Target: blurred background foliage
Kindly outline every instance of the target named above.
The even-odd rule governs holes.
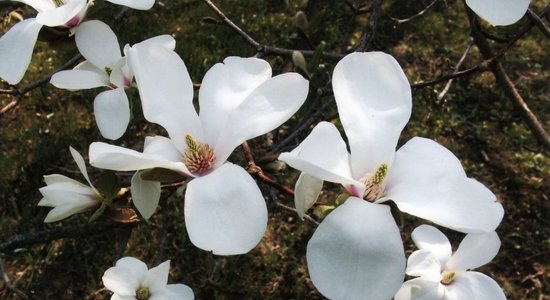
[[[219,257],[196,248],[188,241],[183,220],[183,201],[163,197],[158,211],[151,220],[116,229],[102,230],[74,238],[61,239],[1,253],[0,257],[13,286],[25,292],[32,299],[108,299],[111,295],[102,287],[101,276],[122,255],[139,257],[151,267],[167,259],[171,259],[170,283],[184,283],[192,287],[198,299],[322,299],[308,277],[305,256],[306,243],[316,227],[278,204],[293,206],[293,199],[260,182],[269,210],[268,229],[261,243],[247,255]],[[502,243],[501,251],[493,262],[479,269],[501,284],[509,299],[550,299],[549,275],[550,217],[550,159],[499,87],[489,71],[456,79],[445,97],[437,99],[446,82],[413,90],[413,115],[402,136],[401,145],[414,135],[432,138],[450,149],[462,162],[468,175],[486,184],[505,206],[505,217],[498,230]],[[37,207],[43,174],[60,173],[83,181],[67,149],[71,145],[85,155],[90,142],[101,140],[92,112],[96,90],[71,93],[46,84],[25,95],[17,107],[0,117],[0,242],[24,234],[88,223],[89,214],[81,214],[54,224],[42,223],[48,209]],[[361,4],[368,8],[372,1],[348,0],[223,0],[215,3],[232,20],[260,43],[284,48],[321,50],[333,53],[346,53],[357,45],[367,25],[371,13],[355,9]],[[386,0],[383,5],[373,44],[374,49],[390,53],[399,61],[411,83],[429,80],[451,73],[469,43],[470,30],[462,1],[440,0],[422,16],[401,24],[395,21],[415,14],[430,4],[432,0]],[[158,0],[153,9],[145,12],[131,10],[113,27],[121,45],[132,44],[156,35],[168,33],[176,38],[178,52],[185,62],[194,82],[199,84],[205,71],[228,56],[252,56],[257,52],[230,28],[215,23],[216,15],[200,0]],[[311,85],[310,96],[302,109],[280,129],[249,142],[256,158],[268,176],[292,187],[298,173],[273,161],[276,154],[293,149],[319,120],[329,120],[338,124],[336,108],[330,92],[330,80],[335,61],[306,58]],[[501,60],[517,88],[548,131],[550,127],[550,62],[549,58],[550,40],[534,27]],[[29,69],[20,87],[33,82],[60,66],[77,53],[73,39],[43,29]],[[115,143],[140,150],[145,135],[163,133],[161,128],[143,121],[137,89],[131,89],[132,121],[127,133]],[[98,0],[90,10],[89,19],[112,20],[121,7]],[[266,56],[276,73],[296,70],[291,57]],[[513,26],[494,28],[483,22],[484,29],[497,36],[510,37],[529,20],[525,17]],[[423,221],[404,215],[401,223],[407,254],[414,249],[407,233]],[[475,66],[483,59],[474,45],[465,61],[464,66]],[[330,199],[339,195],[338,187],[329,184],[321,199]],[[6,20],[7,7],[0,6],[4,21],[0,31],[5,32],[16,20]],[[247,166],[242,151],[238,147],[231,161]],[[290,140],[280,143],[303,122],[309,125]],[[446,231],[456,248],[462,238],[462,234]],[[530,8],[537,12],[545,8],[545,1],[533,0]],[[26,18],[35,12],[20,5],[16,10]],[[0,95],[1,108],[14,99],[10,95]],[[0,282],[0,298],[7,299],[8,293],[4,282]],[[122,173],[121,177],[127,184],[132,174]],[[88,168],[94,178],[100,171]],[[493,41],[493,49],[503,46]]]

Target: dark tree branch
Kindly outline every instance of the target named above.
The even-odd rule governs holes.
[[[27,300],[30,298],[23,292],[12,285],[7,273],[4,268],[4,265],[2,260],[0,257],[0,274],[7,290],[7,294],[8,296],[12,293],[14,293],[22,299]]]
[[[542,32],[546,37],[550,39],[550,29],[539,16],[530,9],[528,9],[527,14],[527,15],[531,20],[531,21],[535,23],[535,24]]]
[[[466,49],[463,54],[459,61],[455,67],[454,72],[458,71],[465,60],[473,44],[473,40],[471,38],[468,42]],[[438,101],[442,100],[452,85],[453,79],[450,79],[447,83],[442,91],[438,94],[437,99]]]
[[[372,12],[369,19],[367,28],[361,39],[359,46],[354,51],[360,52],[367,51],[371,46],[374,39],[376,33],[376,29],[380,15],[381,11],[382,0],[374,0],[374,1],[371,7]]]
[[[487,59],[495,58],[489,63],[489,68],[495,77],[497,83],[502,89],[506,95],[520,113],[523,119],[531,130],[541,145],[548,150],[550,150],[550,136],[545,130],[535,114],[530,109],[525,101],[507,74],[506,71],[501,62],[496,59],[499,55],[495,56],[486,39],[479,31],[478,28],[479,24],[475,15],[465,4],[468,13],[468,17],[470,24],[471,32],[474,42],[480,51],[483,57]]]

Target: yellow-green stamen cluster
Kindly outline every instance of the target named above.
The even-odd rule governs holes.
[[[63,0],[53,0],[54,4],[58,7],[60,7],[64,5],[65,4]]]
[[[111,75],[112,71],[113,70],[109,67],[105,67],[105,71],[108,75],[109,77]]]
[[[440,282],[445,285],[449,285],[450,284],[454,281],[456,277],[456,273],[452,271],[445,271],[441,274],[443,278],[442,279]]]
[[[387,164],[382,163],[378,168],[372,175],[370,174],[360,180],[365,184],[365,190],[363,198],[368,201],[373,202],[381,198],[384,193],[385,187],[384,181],[387,176],[388,168]]]
[[[189,134],[185,135],[185,140],[187,147],[183,156],[183,161],[187,168],[190,172],[197,175],[201,175],[205,173],[211,169],[213,165],[215,158],[213,149],[207,144],[203,144],[197,141]]]
[[[145,300],[149,299],[150,295],[149,289],[146,287],[140,287],[136,292],[136,299],[141,300]]]

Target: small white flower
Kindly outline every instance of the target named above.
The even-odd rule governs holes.
[[[84,22],[76,29],[75,40],[78,49],[86,60],[78,65],[72,70],[61,71],[53,75],[50,82],[56,87],[71,90],[89,89],[100,87],[106,87],[111,89],[97,95],[94,101],[94,113],[99,130],[105,138],[114,140],[120,138],[126,130],[130,117],[130,111],[128,99],[124,90],[130,86],[134,77],[127,63],[127,58],[122,56],[117,37],[108,25],[100,21],[93,20]],[[172,51],[175,47],[175,41],[170,35],[162,35],[144,41],[132,47],[147,47],[153,44],[163,45]],[[127,45],[124,52],[131,48]]]
[[[40,30],[43,26],[73,28],[79,25],[83,20],[86,14],[88,8],[93,2],[93,0],[14,0],[21,2],[34,8],[38,13],[36,18],[30,18],[22,21],[16,24],[5,34],[0,39],[0,77],[10,84],[17,84],[23,77],[32,57],[32,53]],[[147,10],[153,6],[155,0],[106,0],[110,2],[138,9]]]
[[[466,0],[466,4],[478,15],[494,26],[499,26],[510,25],[520,20],[525,14],[530,4],[530,0]]]
[[[388,206],[381,204],[391,200],[402,211],[459,231],[468,232],[493,231],[503,218],[503,209],[493,193],[476,180],[467,177],[458,159],[448,150],[434,141],[416,136],[396,151],[398,139],[411,114],[412,100],[410,86],[404,73],[395,59],[387,54],[378,52],[348,54],[334,68],[332,84],[340,118],[349,142],[349,150],[335,125],[327,122],[320,122],[299,146],[289,153],[282,153],[278,159],[303,172],[296,184],[296,206],[301,215],[313,205],[322,187],[323,180],[342,184],[351,196],[324,219],[308,243],[307,256],[309,273],[315,286],[328,298],[337,299],[360,298],[367,294],[370,299],[387,299],[394,295],[402,282],[405,266],[405,258],[400,234]]]
[[[167,284],[169,275],[170,261],[166,261],[154,268],[148,269],[145,263],[133,257],[123,257],[116,262],[115,266],[108,269],[103,275],[102,280],[106,288],[114,293],[110,300],[190,300],[194,299],[194,294],[190,287],[183,284]]]
[[[70,146],[70,151],[79,169],[87,181],[89,185],[85,185],[65,176],[57,174],[43,176],[47,186],[39,189],[43,197],[37,206],[42,206],[53,207],[46,217],[44,222],[54,222],[68,217],[74,214],[89,210],[96,208],[101,204],[102,198],[101,194],[95,189],[90,180],[82,156],[74,149]]]
[[[256,246],[262,237],[267,225],[267,210],[265,201],[255,181],[242,167],[226,162],[232,151],[244,141],[264,134],[279,126],[294,114],[306,99],[308,91],[308,81],[296,73],[287,73],[272,77],[271,67],[266,61],[254,58],[229,57],[212,67],[205,75],[199,93],[200,115],[196,112],[193,102],[193,85],[183,61],[174,51],[157,46],[130,49],[127,55],[138,86],[145,118],[164,127],[171,138],[159,136],[146,138],[143,153],[104,143],[94,143],[90,145],[90,163],[96,167],[122,171],[139,170],[154,168],[170,169],[193,178],[186,186],[184,209],[186,228],[192,243],[199,248],[221,255],[229,255],[246,253]],[[149,201],[148,204],[135,203],[142,215],[148,215],[157,205],[157,201]],[[140,197],[133,200],[145,199]]]
[[[497,254],[501,244],[497,234],[493,231],[488,233],[467,234],[460,244],[456,252],[452,254],[451,246],[445,235],[435,227],[427,225],[421,225],[412,232],[412,238],[419,250],[412,253],[409,258],[406,273],[411,276],[419,276],[419,277],[405,282],[395,296],[396,300],[424,299],[443,300],[458,300],[463,299],[482,300],[489,299],[493,300],[506,299],[502,290],[493,279],[481,273],[468,270],[477,268],[490,262]]]

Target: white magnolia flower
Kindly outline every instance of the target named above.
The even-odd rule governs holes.
[[[400,133],[410,117],[412,105],[411,91],[407,78],[394,58],[381,52],[349,54],[335,66],[332,83],[340,118],[349,142],[350,154],[338,130],[333,124],[325,122],[318,124],[304,141],[290,153],[282,153],[278,159],[303,172],[296,185],[296,206],[302,214],[315,202],[324,180],[343,184],[352,196],[325,218],[309,241],[307,252],[308,267],[313,283],[325,296],[335,299],[357,299],[368,295],[369,299],[390,299],[401,285],[404,276],[405,260],[400,234],[388,206],[379,204],[391,200],[402,211],[459,231],[468,232],[493,231],[502,219],[503,211],[494,194],[478,181],[467,177],[458,159],[448,150],[432,140],[415,137],[395,152]]]
[[[10,84],[16,84],[22,79],[31,60],[33,49],[42,26],[73,28],[79,25],[85,17],[88,8],[93,2],[93,0],[14,0],[21,2],[34,8],[38,13],[36,18],[29,18],[18,23],[0,38],[0,77]],[[136,9],[147,10],[153,6],[155,0],[107,0],[107,1]]]
[[[155,168],[169,169],[195,178],[187,184],[184,209],[186,226],[191,242],[198,247],[222,255],[240,254],[248,252],[261,240],[267,224],[267,211],[264,199],[254,180],[242,167],[226,162],[232,151],[244,141],[266,133],[279,126],[295,113],[305,100],[308,92],[308,81],[296,73],[288,73],[272,77],[270,65],[262,59],[230,57],[212,67],[204,77],[199,93],[200,116],[193,106],[193,86],[183,61],[176,53],[162,47],[130,48],[128,56],[139,90],[145,118],[162,126],[167,130],[170,138],[160,136],[146,137],[143,153],[103,143],[90,144],[90,162],[95,167],[117,170],[141,170]],[[156,207],[157,201],[150,201],[149,206]]]
[[[479,16],[494,26],[505,25],[509,25],[517,22],[524,16],[530,3],[530,0],[466,0],[466,4]]]
[[[493,300],[506,299],[502,290],[493,279],[481,273],[468,270],[477,268],[490,262],[497,254],[501,244],[497,234],[493,231],[488,233],[468,234],[461,242],[456,252],[452,254],[451,245],[445,235],[435,227],[427,225],[422,225],[413,230],[412,237],[419,250],[412,253],[409,258],[406,273],[411,276],[419,276],[419,277],[405,282],[401,288],[395,296],[396,300],[422,299],[445,300],[460,300],[464,299],[481,300],[489,299]]]
[[[112,140],[120,138],[126,130],[130,117],[130,109],[128,99],[124,90],[132,85],[133,75],[127,63],[127,58],[122,56],[117,37],[108,25],[100,21],[93,20],[84,22],[76,29],[75,42],[80,52],[86,60],[78,65],[72,70],[62,71],[53,75],[50,81],[55,87],[72,90],[88,89],[100,87],[106,87],[111,89],[97,95],[94,101],[94,112],[97,124],[102,136]],[[163,45],[172,51],[175,47],[175,41],[170,35],[163,35],[143,41],[132,47],[147,47],[153,44]],[[125,53],[130,48],[126,44]]]
[[[166,261],[154,268],[148,269],[145,263],[133,257],[123,257],[117,261],[115,266],[108,269],[103,275],[102,280],[106,288],[114,293],[110,300],[190,300],[194,299],[194,293],[187,285],[181,284],[167,284],[170,265],[170,260]]]
[[[65,176],[57,174],[43,176],[47,186],[39,189],[43,197],[37,206],[42,206],[53,207],[46,217],[44,222],[54,222],[68,217],[74,214],[93,209],[99,207],[102,201],[102,196],[92,184],[90,180],[86,169],[84,160],[80,154],[70,146],[70,152],[80,171],[82,173],[89,185],[85,185]]]

